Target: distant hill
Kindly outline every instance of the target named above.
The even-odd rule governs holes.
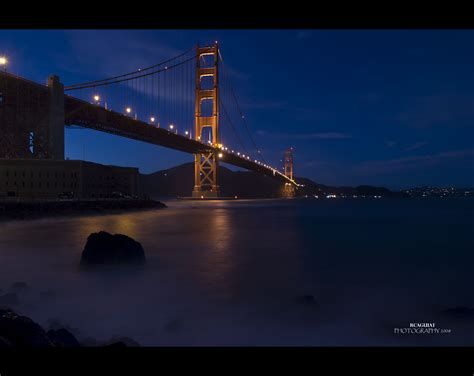
[[[219,166],[219,182],[221,191],[224,196],[237,196],[240,198],[274,198],[281,197],[282,193],[282,183],[272,177],[266,176],[250,171],[232,171],[224,166]],[[140,178],[142,188],[145,194],[154,197],[189,197],[194,186],[194,163],[191,162],[168,169],[149,174],[141,174]],[[374,196],[391,197],[404,195],[400,193],[391,191],[383,187],[364,186],[352,187],[333,187],[317,183],[309,179],[303,178],[294,179],[300,184],[305,185],[297,190],[297,195],[302,196],[306,195],[311,196],[315,195],[324,196],[331,194],[350,196]]]
[[[281,189],[281,183],[270,177],[255,173],[250,171],[240,172],[234,172],[223,166],[219,166],[219,183],[222,194],[226,196],[236,196],[246,198],[257,198],[278,197]],[[169,169],[160,171],[147,175],[141,175],[142,187],[147,195],[159,197],[173,196],[190,197],[194,185],[194,163],[187,163]]]

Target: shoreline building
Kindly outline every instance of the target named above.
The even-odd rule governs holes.
[[[117,192],[123,195],[140,196],[138,168],[110,166],[78,160],[65,160],[64,143],[65,114],[64,107],[64,88],[58,76],[53,75],[48,78],[46,86],[9,74],[0,72],[0,199],[11,197],[30,199],[58,199],[60,195],[71,196],[76,199],[100,199],[112,197]]]
[[[0,159],[0,198],[13,197],[27,199],[58,199],[60,195],[67,194],[76,199],[98,199],[111,198],[118,192],[123,195],[134,196],[140,195],[139,184],[139,172],[138,168],[105,165],[78,160],[25,159]]]

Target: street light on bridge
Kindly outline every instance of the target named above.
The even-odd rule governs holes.
[[[125,110],[127,114],[130,114],[132,110],[130,107],[127,107]]]
[[[95,104],[99,105],[100,103],[100,96],[96,94],[96,95],[93,96],[93,101],[94,99]]]
[[[155,117],[151,116],[153,117],[150,117],[150,122],[153,124],[155,121]]]
[[[0,67],[1,65],[6,73],[6,68],[8,63],[8,59],[4,56],[0,56]]]

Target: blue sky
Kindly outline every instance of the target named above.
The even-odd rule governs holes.
[[[159,62],[188,49],[198,42],[202,45],[218,40],[224,59],[254,138],[266,160],[277,166],[285,148],[292,146],[295,150],[295,173],[325,184],[342,185],[374,184],[397,188],[419,185],[444,185],[467,186],[474,184],[474,30],[172,30],[0,30],[0,53],[9,56],[9,71],[43,83],[50,73],[58,74],[66,85],[123,73]],[[192,160],[192,156],[164,148],[91,131],[66,129],[66,155],[72,159],[85,159],[103,163],[139,167],[142,172],[147,173]]]

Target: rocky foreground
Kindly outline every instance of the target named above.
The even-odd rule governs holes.
[[[136,341],[126,337],[114,338],[108,341],[102,342],[89,338],[78,340],[73,333],[74,328],[67,328],[54,320],[50,320],[50,328],[47,330],[27,316],[21,315],[9,307],[21,305],[21,296],[28,292],[29,286],[23,282],[17,282],[11,285],[7,293],[0,295],[0,347],[70,347],[93,346],[140,346]],[[128,236],[120,234],[112,234],[102,231],[97,233],[92,233],[88,238],[81,257],[81,266],[102,265],[136,265],[145,263],[145,254],[141,244]],[[54,291],[42,291],[40,295],[42,299],[48,299],[54,297]]]
[[[82,343],[66,328],[50,328],[48,331],[28,317],[20,315],[13,310],[8,308],[0,308],[0,348],[5,347],[71,347],[94,346],[112,346],[116,347],[139,346],[138,343],[126,337],[118,338],[114,338],[108,341],[100,342],[90,338]]]

